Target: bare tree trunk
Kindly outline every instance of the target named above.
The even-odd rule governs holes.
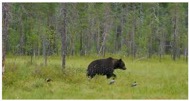
[[[99,56],[100,54],[103,55],[104,58],[105,56],[106,43],[106,39],[110,29],[111,25],[111,19],[109,15],[110,11],[110,9],[109,4],[106,4],[105,6],[105,10],[104,15],[105,13],[104,20],[105,21],[103,25],[104,29],[102,37],[103,37],[102,43],[100,49],[98,53]]]
[[[121,48],[121,41],[122,29],[121,25],[118,25],[116,29],[116,33],[115,46],[115,51],[119,51]]]
[[[136,55],[135,39],[136,29],[136,16],[134,15],[134,18],[132,22],[133,22],[132,35],[132,48],[131,46],[132,50],[132,55],[134,59]],[[136,7],[133,3],[133,7],[134,13],[135,15],[136,13]]]
[[[125,53],[125,55],[129,56],[130,55],[130,51],[129,46],[130,48],[130,40],[129,42],[130,37],[129,39],[130,34],[130,30],[126,30],[125,34],[126,33],[128,34],[124,37],[125,41],[125,47],[128,47]],[[129,9],[129,5],[126,5],[126,7],[124,11],[125,15],[126,13],[125,18],[125,25],[128,25],[128,15],[130,11]]]
[[[96,51],[99,56],[100,44],[100,26],[98,26],[98,30],[96,35],[97,39]],[[94,42],[96,42],[95,39]]]
[[[164,32],[159,32],[162,34],[160,34],[160,38],[159,42],[160,40],[159,45],[159,51],[160,61],[161,63],[162,56],[164,53],[165,40],[164,37],[165,39]]]
[[[160,36],[159,39],[159,58],[160,56],[159,60],[161,63],[162,56],[164,55],[165,49],[165,32],[166,34],[164,27],[166,26],[160,26],[159,24],[158,28],[158,32]],[[160,10],[159,5],[158,3],[158,12],[157,15],[159,19],[159,14]]]
[[[2,42],[3,40],[2,45],[2,50],[3,54],[2,61],[2,75],[5,71],[5,63],[6,55],[6,51],[7,43],[6,45],[7,41],[8,34],[9,20],[9,16],[10,4],[6,3],[3,3],[2,6],[2,14],[3,12],[2,19]]]
[[[20,34],[19,47],[19,54],[22,55],[24,54],[24,37],[25,39],[24,32],[24,26],[23,17],[23,13],[20,13],[19,18],[20,16],[19,20],[20,24],[19,22],[20,26],[19,24],[20,30]],[[20,7],[20,11],[24,10],[24,6],[22,4]]]
[[[30,52],[31,58],[31,64],[33,64],[33,60],[34,50],[35,50],[32,46],[32,49],[30,50],[31,54]]]
[[[155,23],[153,18],[152,18],[150,23],[151,29],[150,27],[151,31],[149,34],[148,43],[148,57],[151,58],[153,53],[153,47],[154,37],[153,39],[154,35],[155,31],[156,33],[156,28]],[[152,7],[152,9],[151,13],[155,15],[155,8]],[[154,17],[154,16],[153,15],[153,17]]]
[[[84,55],[83,42],[83,33],[81,31],[80,36],[80,55],[83,56]]]
[[[75,48],[74,45],[75,47],[74,40],[73,38],[75,37],[72,37],[71,40],[71,55],[73,56],[75,52]]]
[[[44,35],[42,41],[43,39],[43,51],[44,63],[46,67],[47,65],[47,47],[46,49],[47,45],[47,41],[45,36]]]
[[[104,58],[105,56],[105,46],[107,34],[107,32],[104,32],[103,35],[103,39],[102,44],[99,51],[99,56],[101,53],[101,51]]]
[[[66,17],[67,12],[66,7],[67,4],[63,3],[62,2],[61,6],[60,10],[61,8],[61,16],[62,20],[61,21],[61,25],[59,25],[63,27],[60,27],[61,31],[60,29],[61,36],[62,50],[62,55],[61,53],[62,57],[62,69],[65,69],[66,59],[66,46],[67,48],[66,43],[66,19],[67,15]]]
[[[173,21],[174,25],[173,23],[174,26],[174,30],[173,28],[174,31],[173,36],[173,54],[172,52],[173,56],[173,60],[175,61],[176,60],[177,50],[177,7],[176,5],[175,11],[175,15]]]

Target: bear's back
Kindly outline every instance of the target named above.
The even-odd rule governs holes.
[[[100,74],[107,74],[105,73],[111,72],[109,73],[113,72],[114,68],[113,70],[113,65],[112,58],[108,58],[106,59],[100,59],[92,61],[89,65],[87,71],[90,72],[94,72]]]
[[[112,63],[113,65],[112,58],[108,58],[106,59],[100,59],[92,61],[89,65],[88,68],[93,67],[109,67],[113,66]]]

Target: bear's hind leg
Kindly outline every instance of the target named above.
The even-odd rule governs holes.
[[[94,74],[90,75],[87,75],[89,79],[91,79],[96,75]]]

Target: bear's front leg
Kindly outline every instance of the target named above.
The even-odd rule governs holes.
[[[106,75],[108,80],[109,78],[113,77],[113,81],[116,77],[116,75],[114,74],[108,74]]]
[[[106,75],[107,79],[108,79],[112,77],[112,74],[108,74]]]
[[[109,84],[113,84],[115,82],[114,78],[115,80],[116,76],[115,74],[110,75],[112,76],[108,75],[107,74],[107,78],[113,77],[113,78],[109,83]]]
[[[114,74],[112,74],[113,80],[116,78],[116,75]]]

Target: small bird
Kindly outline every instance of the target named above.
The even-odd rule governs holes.
[[[138,86],[137,85],[136,81],[132,83],[131,86],[132,87]]]
[[[115,81],[116,80],[111,80],[109,84],[113,84]]]
[[[48,82],[53,81],[49,78],[46,78],[45,81]]]

